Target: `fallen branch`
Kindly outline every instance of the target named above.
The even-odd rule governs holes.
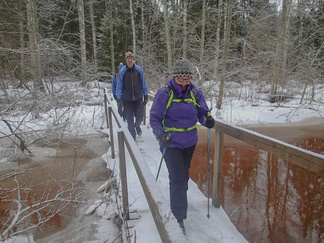
[[[20,145],[14,141],[12,140],[20,149],[24,154],[24,150],[26,150],[30,153],[32,152],[28,149],[26,144],[23,139],[18,136],[13,130],[10,124],[6,120],[2,120],[8,127],[12,134],[20,141]]]

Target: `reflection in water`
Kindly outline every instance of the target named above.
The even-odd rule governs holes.
[[[223,161],[222,196],[221,204],[236,227],[249,242],[323,242],[324,238],[324,178],[314,173],[281,159],[262,150],[258,150],[239,142],[229,144],[225,142]],[[198,185],[201,190],[207,195],[206,185],[207,157],[206,144],[200,142],[197,146],[190,173],[191,177]],[[295,145],[323,154],[324,150],[324,139],[318,138],[313,138],[295,142]]]
[[[0,174],[0,183],[1,188],[0,195],[0,231],[2,235],[9,228],[11,233],[28,232],[34,234],[34,239],[37,239],[46,234],[49,234],[67,225],[71,218],[75,212],[73,209],[77,206],[77,203],[83,201],[82,194],[84,187],[82,183],[78,180],[77,176],[88,159],[92,158],[96,155],[85,148],[86,140],[79,139],[73,140],[69,143],[61,142],[52,146],[57,149],[55,156],[46,158],[41,161],[30,161],[20,162],[19,169],[11,171],[2,171]],[[11,225],[15,225],[11,229]],[[4,237],[8,237],[7,233]]]

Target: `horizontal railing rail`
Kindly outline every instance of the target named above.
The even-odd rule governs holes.
[[[221,176],[222,169],[223,149],[224,134],[225,134],[258,148],[264,150],[281,158],[318,174],[324,177],[324,155],[319,154],[281,141],[238,126],[230,125],[222,121],[217,119],[214,126],[216,138],[215,143],[215,148],[214,159],[215,161],[213,181],[213,193],[212,191],[213,198],[212,202],[215,207],[220,207]]]
[[[220,207],[221,191],[221,180],[223,161],[224,134],[228,135],[253,146],[260,149],[264,150],[281,158],[318,174],[324,177],[324,155],[318,154],[307,150],[258,133],[244,128],[228,124],[216,118],[214,128],[215,132],[213,181],[212,194],[212,204],[218,208]],[[165,225],[161,224],[161,218],[164,217],[157,212],[159,212],[156,199],[148,193],[152,190],[151,186],[158,187],[154,179],[155,178],[145,178],[137,161],[140,153],[134,153],[137,147],[130,134],[125,139],[127,147],[130,152],[132,159],[151,209],[152,214],[160,234],[161,238],[169,240],[171,239]],[[113,114],[117,122],[120,128],[122,123],[118,114],[110,104],[108,108],[113,110]],[[144,112],[144,122],[146,119],[146,112]],[[149,97],[154,100],[154,95]],[[110,112],[106,112],[108,118]],[[113,139],[113,135],[111,135],[111,139]]]

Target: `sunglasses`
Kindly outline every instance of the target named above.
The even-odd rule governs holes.
[[[185,83],[189,82],[187,83],[191,82],[192,77],[191,79],[191,77],[187,78],[182,78],[178,77],[176,78],[178,82],[182,83],[187,82]]]

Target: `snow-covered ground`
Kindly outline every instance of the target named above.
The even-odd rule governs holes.
[[[322,87],[322,91],[317,101],[309,105],[299,105],[299,99],[294,99],[278,106],[263,99],[256,101],[250,101],[247,99],[225,99],[221,110],[212,109],[213,116],[235,125],[248,125],[255,124],[260,125],[281,123],[286,124],[303,121],[304,119],[312,117],[317,118],[320,123],[324,118],[324,90]],[[194,181],[189,181],[188,202],[189,206],[188,217],[185,223],[187,234],[184,238],[180,230],[175,231],[178,242],[219,242],[223,243],[234,242],[247,242],[244,238],[235,228],[222,208],[216,209],[210,203],[210,217],[207,219],[207,199],[198,189]],[[127,172],[130,211],[135,213],[137,219],[129,221],[131,238],[131,242],[149,243],[154,242],[161,242],[143,192],[139,182],[134,168],[128,154],[127,155]],[[98,131],[109,133],[108,129],[103,129],[105,126],[104,113],[104,106],[94,104],[102,102],[102,90],[93,87],[93,95],[88,102],[76,108],[68,129],[71,134],[77,135],[98,133]],[[145,159],[142,163],[146,163],[155,178],[161,157],[158,144],[153,135],[149,125],[142,125],[143,135],[138,138],[136,142],[141,153]],[[108,228],[106,217],[108,204],[102,203],[96,210],[96,214],[103,219],[96,222],[96,230],[93,231],[93,240],[87,242],[116,242],[116,235],[109,235],[111,232]],[[168,177],[165,165],[163,163],[159,177],[158,182],[167,203],[169,199],[168,192]],[[102,159],[107,162],[107,167],[116,171],[118,176],[118,154],[117,152],[115,160],[111,156],[111,150],[102,155]],[[2,123],[0,123],[0,130],[6,132],[8,128]],[[15,240],[11,238],[10,242],[28,242],[20,238]],[[147,115],[149,112],[152,101],[147,104]],[[42,116],[48,118],[52,116],[51,110],[48,114]],[[173,219],[172,212],[169,212],[170,220]],[[87,209],[93,208],[97,201],[94,201],[92,206]],[[114,148],[118,151],[117,140]],[[67,242],[75,242],[71,240]]]

